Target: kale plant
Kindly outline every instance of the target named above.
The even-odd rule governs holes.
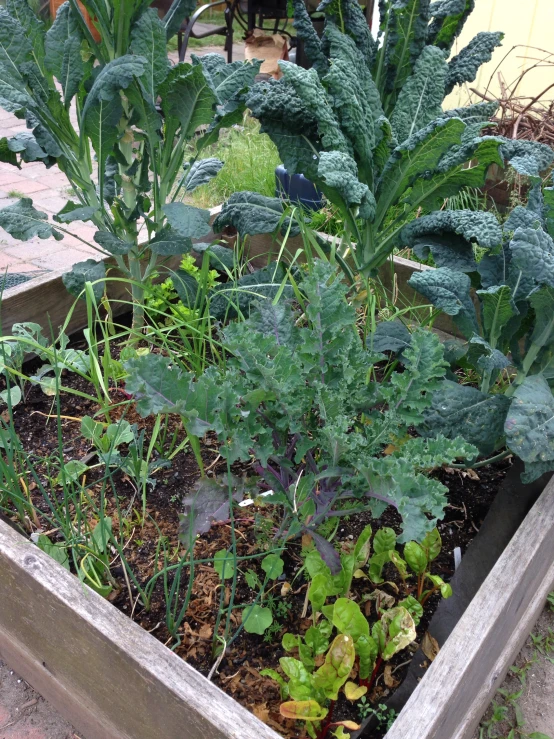
[[[409,283],[438,308],[449,314],[464,340],[448,341],[446,354],[452,366],[470,372],[475,384],[461,384],[459,376],[451,372],[439,384],[420,430],[430,436],[435,434],[456,437],[461,434],[485,455],[494,454],[505,448],[525,462],[524,481],[531,481],[554,468],[554,239],[554,188],[546,188],[543,193],[538,178],[531,191],[527,207],[516,206],[502,226],[490,215],[485,255],[476,262],[472,241],[481,233],[480,245],[485,244],[476,213],[467,210],[453,216],[447,211],[420,218],[407,226],[404,233],[405,240],[421,258],[432,254],[438,268],[413,275]],[[404,326],[396,324],[381,324],[374,339],[374,349],[395,351],[410,344],[410,334]]]
[[[307,14],[303,0],[294,0],[295,26],[314,67],[309,70],[281,61],[282,80],[254,84],[247,97],[247,105],[276,145],[289,173],[301,173],[314,182],[337,208],[346,227],[346,246],[355,241],[353,256],[355,268],[369,274],[385,262],[395,247],[402,246],[402,229],[422,209],[429,212],[442,208],[445,199],[464,186],[482,187],[489,165],[510,163],[521,174],[534,175],[549,166],[553,158],[552,150],[539,144],[479,135],[496,108],[494,103],[483,103],[443,112],[443,101],[455,86],[475,79],[479,66],[490,59],[503,34],[481,32],[462,51],[447,62],[452,46],[474,6],[474,0],[381,0],[381,45],[371,34],[357,0],[323,0],[318,9],[325,14],[325,30],[319,39]],[[279,225],[274,213],[283,209],[278,199],[262,198],[251,193],[234,193],[215,222],[216,230],[232,223],[243,234],[269,233]]]
[[[220,454],[230,462],[253,460],[263,490],[273,493],[263,500],[282,506],[282,521],[275,538],[280,541],[309,531],[332,571],[341,566],[337,552],[316,530],[326,518],[349,515],[369,508],[376,517],[390,504],[398,509],[403,519],[402,541],[421,540],[444,512],[446,487],[426,473],[461,456],[476,454],[476,450],[461,440],[412,438],[408,428],[423,421],[423,413],[430,406],[433,390],[438,388],[447,366],[439,339],[428,331],[417,331],[404,355],[404,368],[382,383],[375,379],[375,365],[384,355],[370,353],[363,345],[356,328],[356,313],[345,301],[346,288],[325,262],[315,262],[313,271],[301,283],[303,295],[302,312],[295,311],[285,302],[260,301],[247,320],[227,326],[222,337],[230,356],[223,368],[211,367],[197,378],[176,366],[169,358],[155,353],[126,361],[127,391],[133,394],[139,414],[179,413],[189,436],[203,437],[208,430],[218,435]],[[182,531],[185,542],[191,541],[229,501],[232,486],[224,479],[218,492],[216,485],[201,482],[195,499],[188,504]]]
[[[100,252],[114,257],[120,270],[131,279],[136,325],[143,324],[144,281],[152,274],[159,258],[187,253],[192,248],[191,238],[200,238],[210,232],[208,212],[175,200],[179,193],[191,191],[215,176],[223,164],[215,159],[197,160],[198,153],[217,138],[219,130],[242,120],[243,94],[259,70],[259,63],[225,63],[223,57],[211,55],[172,67],[167,56],[167,42],[197,5],[195,0],[175,0],[163,21],[150,6],[151,0],[84,0],[83,5],[93,19],[102,39],[96,42],[75,0],[62,4],[49,31],[31,9],[27,0],[7,0],[6,8],[0,9],[0,106],[26,121],[28,131],[0,140],[0,159],[19,167],[21,162],[42,161],[47,168],[56,163],[67,176],[79,202],[68,202],[50,224],[28,197],[0,211],[0,225],[17,239],[63,237],[67,223],[90,220],[98,230],[94,238]],[[63,278],[67,288],[78,296],[86,280],[94,282],[97,298],[102,295],[105,264],[89,260],[78,264]],[[197,142],[196,156],[183,167],[186,146],[200,126],[208,128]],[[69,114],[76,111],[76,126]]]

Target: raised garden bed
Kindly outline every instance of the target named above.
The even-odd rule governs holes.
[[[5,523],[0,520],[0,654],[7,662],[61,711],[89,739],[176,737],[216,739],[279,736],[155,639]],[[538,617],[554,581],[554,482],[550,482],[489,574],[389,733],[386,739],[469,739],[492,695]]]

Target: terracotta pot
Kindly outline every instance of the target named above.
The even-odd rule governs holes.
[[[81,2],[78,2],[79,7],[95,41],[100,41],[100,35],[98,31],[92,22],[91,18],[88,12],[84,7]],[[66,0],[50,0],[50,15],[52,19],[55,17],[59,8]]]

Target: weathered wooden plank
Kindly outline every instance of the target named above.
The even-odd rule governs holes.
[[[253,739],[279,739],[277,734],[113,606],[88,588],[51,558],[0,520],[0,655],[89,739]]]
[[[419,685],[387,734],[385,739],[470,739],[491,699],[543,609],[547,595],[554,585],[554,477],[549,483],[474,598]]]

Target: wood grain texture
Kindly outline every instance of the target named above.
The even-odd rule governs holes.
[[[385,739],[470,739],[490,701],[542,611],[548,594],[554,586],[554,477],[549,483],[472,601],[414,693],[387,734]]]
[[[278,735],[109,603],[92,591],[47,555],[0,520],[0,656],[48,700],[88,739],[251,739],[280,739]]]

